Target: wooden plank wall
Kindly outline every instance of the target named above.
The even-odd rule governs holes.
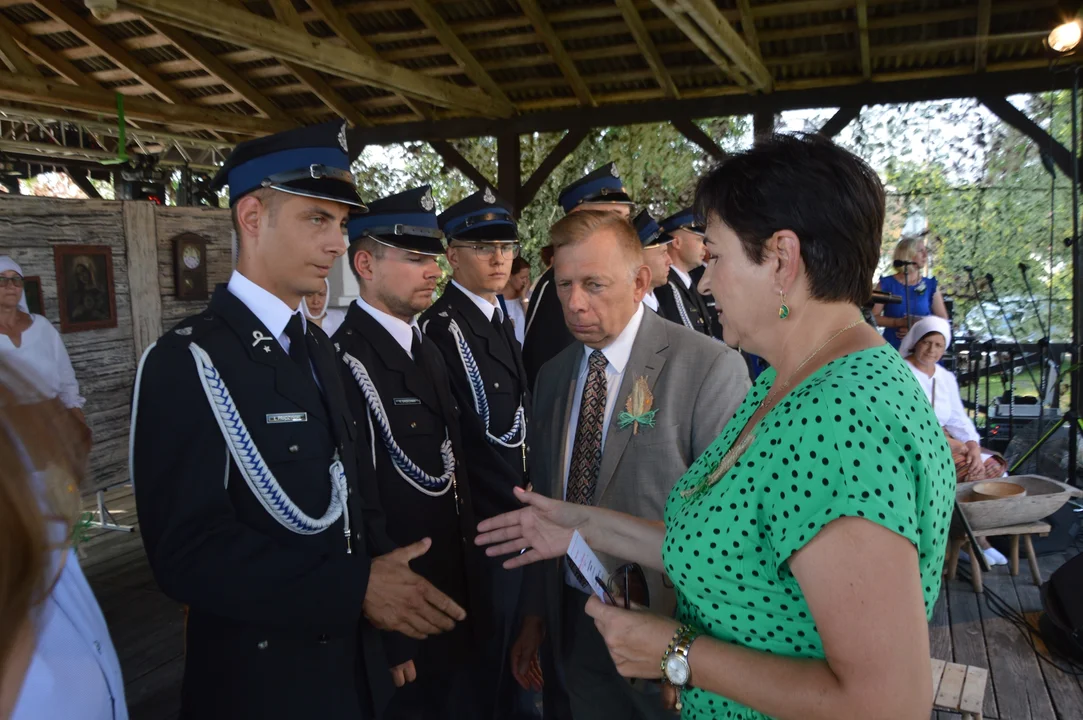
[[[10,196],[0,194],[0,253],[12,256],[23,268],[25,274],[41,276],[45,316],[59,328],[59,315],[53,248],[57,244],[108,245],[112,250],[118,327],[62,335],[87,404],[85,410],[94,438],[89,477],[82,490],[89,492],[126,482],[131,394],[138,360],[134,340],[123,202]],[[156,238],[138,238],[140,242],[154,241],[157,246],[159,288],[163,329],[167,329],[184,316],[200,311],[206,302],[181,302],[173,298],[174,286],[171,238],[182,232],[194,232],[208,239],[209,286],[228,280],[230,269],[230,223],[228,209],[155,207]]]

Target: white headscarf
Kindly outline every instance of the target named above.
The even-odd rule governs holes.
[[[904,358],[912,354],[915,346],[923,337],[931,333],[939,333],[945,338],[945,346],[950,346],[952,338],[951,327],[948,321],[937,316],[927,316],[912,325],[901,342],[899,350]]]
[[[22,269],[10,256],[4,255],[0,257],[0,272],[12,270],[18,273],[20,277],[25,277]],[[18,303],[18,309],[28,314],[30,313],[26,298],[25,285],[22,294]]]
[[[327,289],[327,293],[325,303],[323,309],[319,315],[312,315],[307,304],[307,298],[302,298],[303,312],[308,319],[318,320],[326,316],[329,304],[331,288],[330,287],[329,279],[325,278],[325,284]]]

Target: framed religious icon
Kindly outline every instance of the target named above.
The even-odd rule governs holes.
[[[54,254],[61,333],[66,333],[117,327],[115,289],[111,248],[107,246],[73,245],[55,245]]]
[[[28,309],[31,314],[44,315],[44,305],[43,294],[40,276],[26,276],[24,279],[24,288]]]
[[[175,281],[175,296],[181,300],[206,300],[208,296],[206,238],[190,233],[184,233],[173,238]]]

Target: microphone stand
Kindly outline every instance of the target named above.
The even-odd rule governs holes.
[[[1041,311],[1031,288],[1027,274],[1028,266],[1021,262],[1018,266],[1031,304],[1036,314],[1042,335],[1038,343],[1039,349],[1040,380],[1039,395],[1039,423],[1044,425],[1044,404],[1049,378],[1049,370],[1047,360],[1049,353],[1049,345],[1051,341],[1051,328],[1047,329],[1042,319]]]
[[[987,273],[985,277],[989,291],[1000,310],[1002,318],[1012,338],[1013,343],[1019,352],[1024,365],[1033,384],[1038,388],[1038,384],[1034,377],[1032,368],[1025,354],[1025,352],[1017,336],[1012,323],[999,298],[994,285],[994,278],[991,273]],[[1014,397],[1009,396],[1009,402],[1014,404]],[[1014,367],[1009,369],[1014,375]]]
[[[986,326],[989,336],[989,340],[981,344],[986,348],[985,361],[985,377],[986,383],[985,398],[986,402],[985,411],[985,435],[987,442],[989,439],[990,413],[991,406],[990,399],[990,389],[991,359],[995,345],[995,336],[988,316],[985,310],[982,298],[974,277],[974,266],[965,266],[964,270],[967,274],[969,283]],[[975,378],[975,383],[979,382],[981,378]]]

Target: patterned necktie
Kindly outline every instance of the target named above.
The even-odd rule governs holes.
[[[598,350],[594,350],[589,357],[587,378],[584,386],[574,440],[566,497],[567,501],[585,505],[592,505],[601,463],[603,426],[607,396],[607,386],[606,369],[608,362],[604,354]]]

